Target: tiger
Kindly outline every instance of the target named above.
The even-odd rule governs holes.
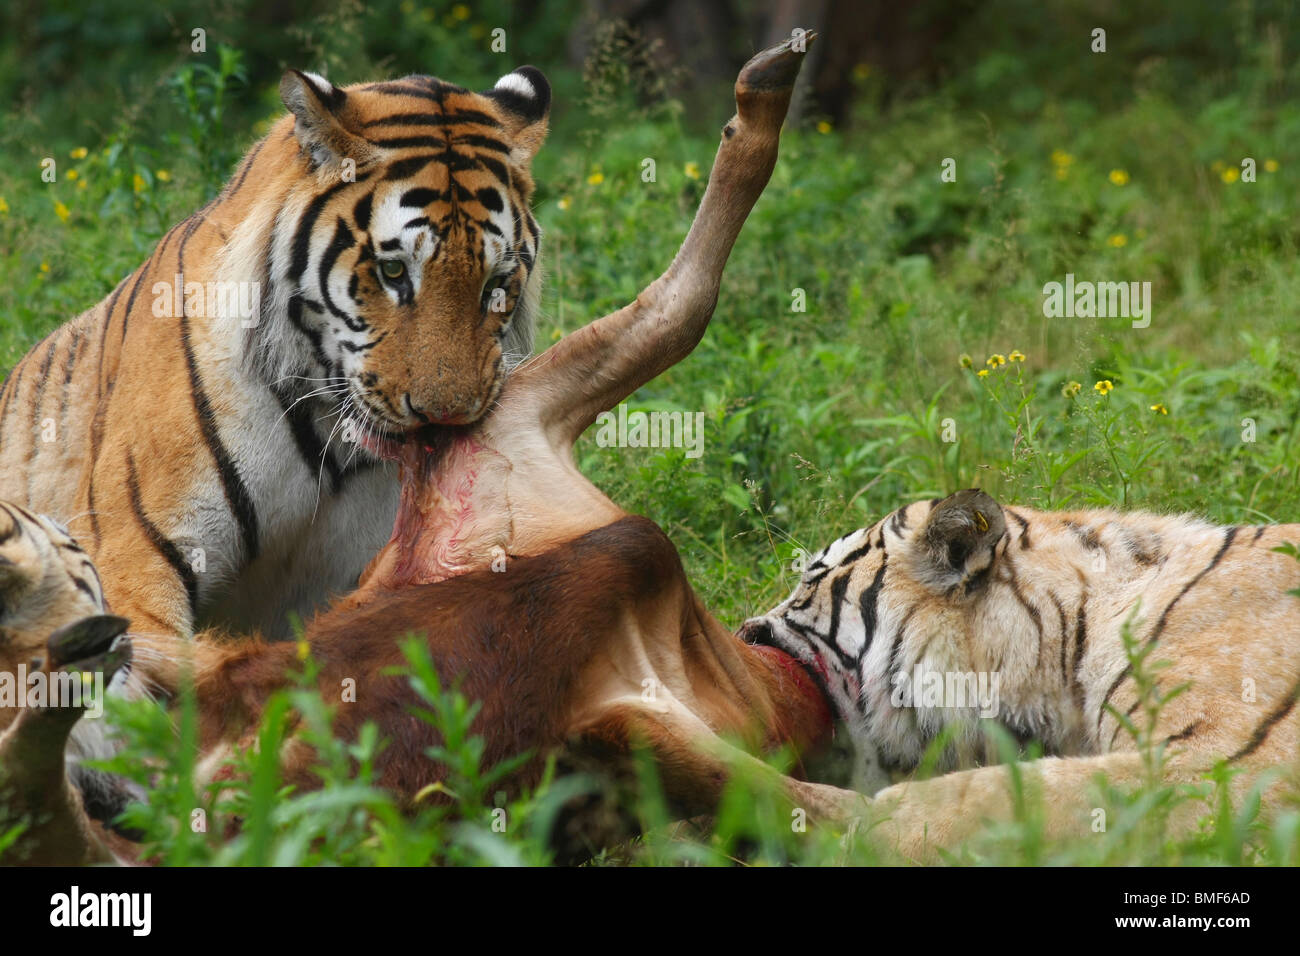
[[[48,716],[55,705],[53,675],[65,670],[79,681],[83,670],[103,674],[101,686],[85,685],[93,694],[116,695],[140,694],[139,683],[127,665],[131,655],[129,639],[117,641],[129,622],[108,615],[103,586],[94,564],[63,523],[10,502],[0,501],[0,835],[23,809],[36,812],[36,818],[26,822],[45,838],[82,816],[108,826],[131,800],[145,796],[133,783],[88,766],[84,761],[110,758],[116,748],[102,712],[104,699],[82,702],[94,707],[89,719],[80,719],[88,707],[70,708],[60,701],[58,718]],[[15,794],[9,776],[13,771],[29,775],[43,771],[66,778],[67,789],[27,779]],[[66,791],[73,813],[43,829],[43,821]],[[34,674],[45,673],[49,689],[41,698],[26,700]],[[40,799],[35,807],[15,807],[33,793]],[[60,837],[55,835],[50,851],[56,850]]]
[[[799,660],[817,680],[845,727],[855,753],[854,788],[872,796],[868,815],[882,821],[877,831],[912,858],[962,841],[984,817],[1007,818],[1011,800],[996,735],[986,732],[988,721],[1004,729],[1023,752],[1036,741],[1043,757],[1024,763],[1026,778],[1042,788],[1051,827],[1059,834],[1088,832],[1090,782],[1101,772],[1114,784],[1138,780],[1144,771],[1142,748],[1163,745],[1172,778],[1195,781],[1218,763],[1252,772],[1300,766],[1300,598],[1300,562],[1277,548],[1300,541],[1300,524],[1222,527],[1190,516],[1096,510],[1053,512],[1001,505],[984,491],[969,488],[945,498],[913,502],[811,555],[797,586],[782,604],[743,623],[739,635],[750,643],[778,648]],[[901,779],[928,759],[945,773],[927,781]],[[1156,683],[1144,694],[1134,664],[1141,659]],[[1168,698],[1153,719],[1150,706],[1157,696]]]
[[[162,652],[205,627],[283,638],[330,595],[350,589],[391,530],[399,493],[390,460],[402,443],[426,440],[431,429],[475,421],[493,405],[508,372],[531,353],[539,290],[540,229],[529,207],[535,189],[530,167],[548,132],[551,90],[541,70],[524,65],[479,93],[423,75],[339,88],[316,73],[286,71],[279,90],[287,111],[248,152],[214,200],[164,234],[148,258],[101,303],[51,333],[16,364],[0,389],[0,497],[73,526],[102,577],[107,605],[132,622],[138,645],[160,648],[142,667],[162,689],[175,679]]]

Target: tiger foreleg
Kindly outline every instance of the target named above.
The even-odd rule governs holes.
[[[904,782],[888,787],[873,798],[864,822],[878,845],[914,862],[937,862],[941,850],[954,850],[990,826],[1019,820],[1038,827],[1045,841],[1079,840],[1104,834],[1112,808],[1104,792],[1103,782],[1121,792],[1132,792],[1150,782],[1146,761],[1138,752],[1117,752],[1093,757],[1053,758],[953,772],[929,780]],[[1169,759],[1159,779],[1164,784],[1204,782],[1214,759],[1188,752]],[[1205,802],[1195,798],[1174,802],[1167,825],[1171,832],[1189,832],[1209,808]],[[1233,780],[1233,797],[1239,799],[1253,782],[1245,775]]]

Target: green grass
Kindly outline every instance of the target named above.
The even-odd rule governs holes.
[[[1041,79],[1049,54],[1031,70],[1005,52],[989,56],[918,98],[882,101],[869,73],[851,129],[819,131],[814,118],[785,130],[779,166],[733,252],[712,326],[696,353],[633,397],[631,407],[705,412],[705,454],[598,447],[589,435],[578,448],[581,469],[625,509],[652,517],[669,531],[705,604],[730,625],[783,599],[795,582],[794,559],[908,501],[978,485],[1005,502],[1045,508],[1116,507],[1195,512],[1228,524],[1300,520],[1300,298],[1296,73],[1270,73],[1269,34],[1239,25],[1228,43],[1237,59],[1198,73],[1176,56],[1103,83],[1071,70],[1059,85]],[[265,119],[278,112],[272,85],[240,81],[253,54],[220,54],[215,43],[202,68],[151,52],[161,70],[127,106],[100,89],[46,99],[11,125],[0,147],[0,368],[6,368],[46,332],[106,295],[168,228],[210,196]],[[412,663],[461,784],[411,817],[367,780],[378,741],[331,742],[321,701],[299,687],[270,710],[263,743],[274,745],[292,708],[313,728],[327,787],[317,794],[282,794],[274,764],[243,757],[248,783],[193,794],[186,717],[137,706],[120,714],[132,742],[120,766],[149,767],[154,803],[136,814],[164,862],[543,862],[559,804],[596,784],[585,778],[556,779],[507,803],[507,832],[493,831],[491,768],[478,768],[464,700],[435,682],[416,656]],[[605,65],[582,76],[554,70],[558,105],[552,140],[536,162],[548,284],[538,347],[631,300],[670,261],[694,213],[729,105],[722,89],[705,115],[662,96],[654,82]],[[1136,793],[1099,793],[1111,821],[1106,833],[1062,847],[1045,845],[1029,794],[1015,823],[991,829],[955,859],[999,863],[1297,863],[1300,819],[1293,808],[1265,825],[1245,806],[1227,806],[1222,778],[1189,790],[1164,784],[1157,773]],[[877,862],[867,841],[815,827],[794,831],[788,811],[749,780],[733,786],[712,829],[673,824],[643,766],[639,841],[609,849],[597,862]],[[1044,318],[1042,287],[1069,274],[1092,281],[1150,281],[1155,311],[1149,328],[1133,329],[1127,319]],[[488,85],[497,63],[452,49],[453,26],[435,22],[427,39],[469,76],[438,66],[442,76]],[[319,52],[338,77],[372,75],[370,47],[341,40]],[[1185,799],[1205,802],[1206,827],[1191,837],[1171,837],[1163,826],[1170,807]],[[59,182],[39,183],[39,159],[58,159]],[[214,821],[241,816],[243,832],[228,842]],[[1256,183],[1232,176],[1247,155],[1257,161]],[[391,73],[411,68],[412,50],[393,48]],[[194,806],[210,814],[206,835],[187,826]],[[944,157],[957,160],[957,182],[939,182]],[[990,368],[985,359],[1017,350],[1025,359]],[[656,160],[656,182],[641,180],[644,158]]]

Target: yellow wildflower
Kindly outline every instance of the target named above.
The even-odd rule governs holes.
[[[47,260],[40,263],[39,269],[42,274],[48,274],[51,268]]]
[[[989,369],[979,369],[976,374],[980,378],[986,378],[989,374]]]
[[[832,125],[827,121],[823,120],[816,123],[816,131],[821,134],[829,134],[832,130]]]
[[[0,216],[7,216],[10,207],[3,197],[0,197]]]
[[[81,178],[77,183],[76,189],[81,190],[85,190],[88,185],[87,179]]]
[[[1279,168],[1279,162],[1275,159],[1269,158],[1264,161],[1264,168],[1266,172],[1273,173],[1277,172]]]
[[[469,19],[471,12],[468,6],[464,4],[456,4],[451,11],[452,16],[457,20],[462,21]]]
[[[54,205],[54,212],[61,222],[67,223],[70,215],[70,211],[66,205],[60,201],[56,201]]]
[[[587,183],[594,186],[603,183],[604,179],[603,173],[598,170],[591,173],[587,178]]]
[[[1025,361],[1026,357],[1024,354],[1017,349],[1011,352],[1008,357],[1009,361],[1014,362],[1021,362]]]
[[[1102,380],[1095,383],[1094,388],[1095,391],[1104,396],[1114,389],[1113,382],[1109,380]]]
[[[571,207],[572,203],[571,198],[566,195],[558,200],[557,205],[560,210],[566,211]]]
[[[1106,243],[1113,248],[1121,248],[1127,245],[1127,235],[1121,233],[1110,235]]]
[[[75,169],[70,169],[66,175],[69,181],[75,181],[78,177],[78,171]]]
[[[140,174],[136,173],[133,177],[133,191],[138,194],[144,191],[146,187],[146,182]]]
[[[986,365],[992,368],[996,368],[1006,364],[1006,357],[1000,354],[993,354],[986,361]]]
[[[1081,391],[1082,385],[1076,381],[1071,381],[1062,388],[1062,394],[1064,397],[1071,398],[1076,397]]]
[[[686,176],[691,179],[698,180],[701,176],[699,165],[695,162],[688,162],[685,164],[684,171]]]
[[[973,358],[968,354],[963,353],[959,359],[959,366],[966,369],[971,369],[973,366]]]
[[[1150,410],[1158,414],[1165,415],[1169,414],[1167,407],[1161,403],[1157,403],[1150,406]]]
[[[168,169],[158,169],[154,174],[156,179],[162,182],[170,182],[172,177]]]
[[[1067,166],[1058,166],[1055,170],[1055,176],[1058,181],[1063,181],[1067,179],[1069,171]]]
[[[1074,158],[1071,154],[1059,149],[1055,149],[1051,154],[1051,161],[1053,165],[1059,168],[1069,167],[1074,162]]]
[[[296,652],[298,660],[303,661],[307,660],[310,654],[310,646],[306,640],[298,640],[296,647]]]
[[[1117,168],[1111,170],[1108,175],[1109,181],[1114,185],[1122,187],[1127,184],[1130,180],[1129,174],[1123,169]]]
[[[77,147],[70,151],[70,158],[79,160],[86,158],[88,154],[88,149],[85,147]]]
[[[1240,177],[1240,171],[1236,166],[1231,166],[1224,169],[1220,175],[1221,180],[1226,184],[1231,184],[1237,181]]]
[[[853,71],[854,78],[859,81],[867,79],[871,74],[871,69],[870,65],[864,62],[860,62],[854,66]]]

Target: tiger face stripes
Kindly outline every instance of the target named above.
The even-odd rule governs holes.
[[[527,166],[545,136],[550,90],[539,71],[526,67],[508,75],[486,94],[475,94],[425,76],[340,90],[313,74],[289,72],[281,83],[281,95],[292,114],[292,130],[314,174],[290,193],[288,205],[302,214],[277,217],[271,233],[269,262],[272,299],[297,334],[275,371],[346,382],[345,394],[368,437],[397,437],[428,424],[465,424],[478,418],[498,394],[509,364],[520,361],[530,349],[540,234],[528,207],[533,187]],[[274,347],[254,352],[269,359]]]
[[[108,606],[133,622],[144,668],[161,667],[172,641],[208,624],[285,637],[291,612],[306,618],[332,594],[349,590],[392,526],[397,500],[395,476],[384,460],[429,427],[477,420],[493,404],[510,369],[530,354],[539,279],[540,230],[528,207],[534,190],[529,166],[546,135],[551,91],[540,71],[522,66],[481,94],[423,75],[341,89],[310,73],[289,72],[280,87],[288,113],[250,151],[213,201],[165,234],[147,260],[98,305],[51,334],[18,363],[0,390],[0,496],[68,523],[102,573]]]
[[[772,612],[745,622],[742,637],[792,653],[811,669],[851,731],[859,756],[859,784],[873,791],[887,783],[890,772],[914,769],[941,732],[950,735],[940,766],[949,770],[998,760],[980,722],[993,719],[1022,743],[1037,739],[1048,756],[1073,757],[1132,751],[1136,745],[1120,719],[1140,721],[1138,692],[1121,639],[1123,629],[1172,665],[1158,679],[1162,692],[1190,683],[1161,713],[1156,738],[1204,757],[1242,765],[1294,758],[1300,735],[1300,602],[1286,592],[1300,584],[1300,563],[1271,550],[1285,541],[1300,542],[1300,525],[1223,528],[1186,517],[1100,511],[1049,513],[1001,506],[982,491],[966,490],[946,499],[910,504],[874,525],[840,539],[813,558],[795,592]]]

